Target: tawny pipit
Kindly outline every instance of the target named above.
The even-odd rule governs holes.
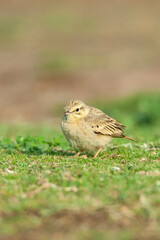
[[[65,110],[64,114],[62,118],[61,127],[64,134],[66,138],[71,144],[75,148],[82,150],[74,156],[78,156],[83,150],[97,151],[94,157],[95,158],[104,147],[107,146],[113,137],[129,139],[130,140],[135,141],[135,140],[125,136],[123,129],[127,128],[122,124],[118,122],[104,113],[100,110],[96,108],[87,105],[79,100],[71,100],[66,103],[64,108]]]

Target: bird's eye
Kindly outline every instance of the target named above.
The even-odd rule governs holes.
[[[76,112],[79,112],[79,108],[78,109],[77,107]]]

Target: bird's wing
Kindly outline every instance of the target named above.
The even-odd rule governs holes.
[[[126,128],[124,125],[118,122],[114,119],[110,117],[104,113],[100,110],[95,108],[91,108],[89,113],[85,119],[84,120],[92,129],[94,133],[98,134],[103,135],[114,137],[125,137],[125,135],[122,129]]]

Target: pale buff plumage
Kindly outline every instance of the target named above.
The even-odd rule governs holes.
[[[101,150],[108,145],[108,144],[112,139],[112,137],[124,138],[135,141],[134,140],[125,136],[123,129],[125,129],[125,126],[114,119],[110,117],[100,110],[96,108],[87,105],[79,100],[71,100],[66,103],[64,108],[65,110],[64,114],[62,118],[61,127],[64,134],[66,138],[71,144],[75,148],[82,150],[75,155],[78,156],[83,150],[96,151],[95,158]]]

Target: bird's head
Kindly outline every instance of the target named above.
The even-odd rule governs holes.
[[[86,117],[89,112],[89,108],[86,104],[79,100],[71,100],[67,102],[66,103],[64,109],[64,111],[65,109],[64,116],[68,121],[74,121],[82,119]]]

